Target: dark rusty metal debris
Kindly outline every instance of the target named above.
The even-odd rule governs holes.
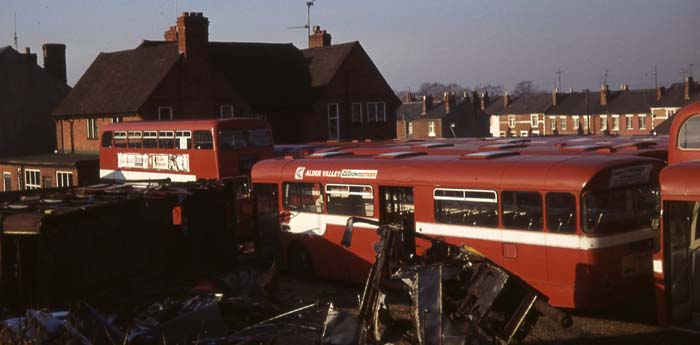
[[[402,344],[489,344],[494,342],[504,344],[514,340],[521,340],[528,334],[538,317],[545,315],[554,319],[563,327],[571,326],[572,318],[547,304],[545,296],[523,281],[468,247],[458,247],[418,233],[405,231],[401,224],[381,224],[373,220],[354,217],[349,219],[342,243],[347,246],[351,245],[352,223],[363,222],[377,225],[381,239],[377,249],[376,261],[371,271],[358,309],[345,310],[329,307],[322,338],[323,344],[381,344],[385,343]],[[416,255],[415,240],[431,242],[431,247],[423,255]]]

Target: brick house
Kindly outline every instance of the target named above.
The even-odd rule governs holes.
[[[433,102],[432,96],[424,96],[418,102],[413,95],[409,93],[397,112],[396,131],[396,137],[402,140],[434,138],[446,138],[483,137],[488,135],[488,115],[482,111],[480,97],[474,92],[471,99],[466,92],[460,100],[454,93],[444,93],[442,101],[438,102]]]
[[[668,134],[672,117],[681,108],[692,102],[700,100],[700,85],[694,81],[692,77],[687,77],[683,83],[677,83],[673,84],[667,89],[659,86],[656,91],[656,100],[651,108],[653,123],[652,129],[658,134]]]
[[[551,134],[551,130],[546,125],[545,115],[552,106],[552,96],[547,93],[536,93],[518,96],[514,98],[505,91],[503,96],[489,103],[485,107],[485,112],[491,116],[491,134],[494,136],[514,136],[523,137],[535,135],[544,135]]]
[[[303,51],[290,44],[209,42],[208,21],[201,13],[185,13],[177,19],[177,25],[169,28],[164,35],[165,41],[144,41],[134,49],[109,53],[100,53],[66,98],[52,113],[56,123],[58,149],[62,152],[97,152],[99,130],[104,124],[122,121],[165,120],[256,116],[268,119],[277,143],[291,143],[318,140],[362,138],[385,138],[387,129],[393,137],[393,123],[385,124],[384,119],[393,119],[399,102],[358,42],[331,46],[329,34],[317,27],[310,38],[311,48]],[[356,103],[366,112],[372,103],[376,112],[383,103],[382,120],[356,124],[349,120]]]

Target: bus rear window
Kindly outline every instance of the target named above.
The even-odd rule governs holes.
[[[374,215],[374,198],[371,186],[359,185],[349,185],[329,184],[325,186],[326,188],[326,207],[329,214],[343,215],[362,216],[370,217]]]
[[[176,148],[178,149],[185,150],[192,149],[192,138],[191,131],[187,130],[188,131],[176,131],[175,136]]]
[[[265,129],[258,130],[249,130],[249,139],[251,146],[257,147],[272,146],[272,139],[269,130]]]
[[[112,146],[113,132],[111,131],[104,131],[102,135],[102,147],[107,148],[111,148]]]
[[[243,131],[237,130],[223,129],[219,131],[219,149],[236,149],[248,146],[248,143],[246,137]]]
[[[117,148],[126,148],[127,146],[127,133],[124,131],[116,131],[114,134],[114,147]]]
[[[175,139],[174,131],[159,131],[159,133],[158,144],[160,149],[173,149],[175,148],[174,137]]]
[[[283,204],[284,208],[293,211],[305,212],[322,213],[323,211],[323,199],[321,195],[321,185],[317,183],[283,183]]]
[[[700,115],[696,115],[691,117],[683,123],[680,129],[678,136],[678,147],[685,149],[700,149]]]
[[[207,130],[194,130],[194,145],[195,149],[200,150],[209,150],[213,149],[213,139],[211,131]]]
[[[582,202],[583,213],[582,218],[583,230],[588,233],[604,233],[621,232],[646,228],[652,228],[659,214],[659,188],[654,186],[641,186],[637,187],[622,188],[591,193],[584,196]]]
[[[524,230],[541,230],[543,221],[542,200],[540,193],[536,192],[514,191],[505,191],[501,193],[502,205],[502,223],[505,228]]]
[[[481,190],[451,189],[439,188],[434,190],[434,215],[436,223],[466,225],[473,226],[498,227],[498,216],[497,193],[494,191]]]

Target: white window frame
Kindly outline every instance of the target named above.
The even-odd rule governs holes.
[[[413,123],[414,122],[410,121],[407,124],[408,130],[407,130],[409,135],[412,135],[413,133]]]
[[[40,189],[42,188],[41,184],[42,182],[40,170],[36,169],[24,169],[24,189],[27,190]],[[35,177],[28,174],[32,174],[36,173],[36,179],[30,178],[28,177]]]
[[[638,121],[639,129],[642,130],[646,129],[647,128],[646,123],[647,114],[638,114]]]
[[[508,115],[508,124],[509,128],[515,128],[516,122],[516,116],[514,115]]]
[[[605,131],[603,130],[608,130],[608,128],[607,115],[600,115],[600,122],[601,122],[600,126],[600,130]]]
[[[123,117],[121,116],[113,116],[112,119],[112,123],[122,123],[123,121]]]
[[[538,115],[536,114],[531,114],[530,117],[531,127],[538,127],[538,121],[539,123]]]
[[[634,122],[633,115],[634,114],[626,114],[625,117],[626,125],[625,123],[625,128],[628,130],[632,130],[634,129],[634,125],[633,120]]]
[[[428,136],[433,137],[437,136],[436,135],[435,128],[435,121],[429,121],[428,124]]]
[[[168,120],[173,120],[173,108],[170,106],[158,106],[158,119],[159,121]],[[169,113],[169,115],[167,119],[163,119],[163,111],[165,111],[166,109]]]
[[[6,191],[11,191],[11,179],[12,175],[11,172],[3,172],[2,176],[3,180],[3,191],[8,192]],[[6,178],[10,177],[10,185],[8,189],[8,185],[5,182]]]
[[[528,137],[528,131],[520,131],[520,137]]]
[[[386,106],[385,102],[367,102],[367,123],[376,122],[386,122]],[[382,107],[382,111],[380,115],[379,109],[379,105],[383,106]]]
[[[224,119],[227,118],[233,118],[235,117],[235,113],[233,105],[229,104],[224,104],[220,106],[220,118]],[[224,111],[227,110],[229,111]]]
[[[500,131],[499,133],[499,137],[503,138],[506,137],[506,132]]]
[[[88,118],[86,119],[87,135],[87,139],[92,140],[97,140],[98,138],[98,134],[97,119],[95,118]]]
[[[556,116],[550,116],[549,119],[550,125],[550,129],[551,131],[555,131],[557,128],[556,120],[557,120]]]
[[[586,116],[582,116],[583,118],[583,129],[589,129],[590,123],[590,116],[584,115]]]
[[[568,130],[567,129],[567,120],[566,116],[561,116],[559,117],[560,121],[560,127],[562,131]]]
[[[433,194],[434,200],[464,201],[475,202],[491,203],[498,204],[498,192],[491,190],[480,190],[470,189],[448,188],[434,188]],[[489,199],[483,198],[475,198],[467,197],[466,194],[468,192],[490,193],[494,197]],[[463,192],[463,197],[459,197],[437,196],[436,193],[438,191]]]
[[[351,122],[354,123],[363,123],[363,118],[362,103],[358,102],[355,102],[351,103]],[[356,112],[357,109],[360,112]]]
[[[620,120],[619,122],[620,115],[613,115],[611,116],[612,120],[612,130],[615,131],[619,131],[620,129]]]
[[[579,116],[577,115],[573,115],[572,118],[572,127],[574,130],[578,130],[580,126],[579,125]]]
[[[56,171],[56,187],[59,188],[63,188],[72,187],[73,185],[73,172],[69,171]],[[64,181],[63,178],[66,178],[65,177],[69,178],[65,181],[69,181],[67,185],[64,185]]]
[[[340,110],[339,103],[328,103],[327,108],[327,113],[328,135],[328,139],[333,140],[340,138],[340,115],[339,117]],[[336,137],[331,136],[331,120],[335,120],[336,124]],[[335,106],[335,113],[332,117],[331,110],[331,106]]]

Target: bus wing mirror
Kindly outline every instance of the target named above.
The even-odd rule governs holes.
[[[346,223],[345,229],[341,243],[344,247],[349,248],[351,244],[352,240],[353,221],[353,217],[349,217]]]

